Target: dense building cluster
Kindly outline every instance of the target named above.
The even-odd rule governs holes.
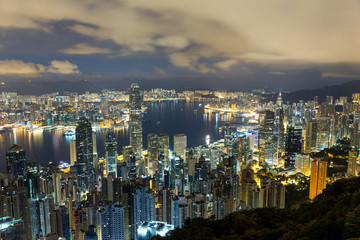
[[[360,169],[358,160],[360,111],[359,97],[355,94],[351,103],[345,96],[335,101],[330,96],[321,105],[316,98],[312,101],[284,104],[280,93],[276,102],[261,102],[261,97],[253,94],[198,91],[179,93],[158,89],[142,93],[138,84],[132,84],[129,93],[113,93],[108,91],[94,97],[99,97],[98,105],[86,100],[92,94],[48,97],[35,99],[41,104],[28,104],[19,100],[26,98],[4,93],[1,99],[8,102],[7,109],[2,111],[2,121],[7,124],[28,120],[32,123],[42,121],[59,124],[76,122],[75,139],[70,144],[70,164],[59,165],[51,163],[41,166],[27,159],[24,149],[16,144],[6,152],[6,174],[0,178],[0,227],[0,234],[5,239],[11,239],[16,236],[26,239],[148,239],[156,235],[165,236],[175,228],[181,228],[187,218],[207,218],[222,219],[228,214],[238,210],[271,207],[284,209],[286,184],[295,183],[292,176],[310,180],[310,199],[316,197],[326,186],[327,182],[340,177],[357,176]],[[149,134],[143,144],[142,112],[144,96],[148,99],[174,98],[207,99],[207,113],[228,113],[234,118],[242,118],[241,123],[235,122],[221,126],[223,138],[215,142],[208,141],[205,145],[188,148],[186,135],[180,133],[173,136],[173,146],[169,145],[170,136],[166,134]],[[339,167],[334,156],[326,153],[319,157],[315,154],[337,145],[340,139],[346,139],[352,148],[348,153],[348,164]],[[123,118],[122,114],[127,114],[130,145],[124,146],[121,153],[117,151],[117,139],[113,132],[114,123]],[[98,156],[93,129],[94,124],[99,125],[106,117],[113,125],[106,129],[105,156]],[[63,104],[48,104],[50,99],[70,103],[66,111]],[[129,97],[127,109],[117,100]],[[25,107],[18,113],[13,111],[22,103]],[[48,118],[46,114],[53,111],[58,113]],[[107,112],[101,111],[103,103]],[[273,176],[284,176],[283,180]],[[58,112],[53,106],[58,106]]]

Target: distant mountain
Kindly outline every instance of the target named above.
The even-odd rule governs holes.
[[[315,96],[318,96],[318,101],[321,102],[325,101],[326,96],[332,96],[336,99],[342,96],[350,97],[354,93],[360,93],[360,80],[351,80],[353,81],[346,82],[340,85],[328,86],[323,87],[318,89],[310,90],[300,90],[288,93],[283,93],[282,96],[284,102],[288,101],[293,102],[297,102],[300,100],[308,101],[313,100]],[[266,96],[266,100],[270,100],[275,101],[277,97],[277,94],[270,94]]]
[[[84,80],[81,81],[55,81],[57,82],[49,81],[34,81],[18,82],[6,83],[0,86],[0,92],[16,92],[22,95],[38,95],[50,93],[54,92],[58,92],[61,94],[65,92],[76,92],[80,94],[87,92],[98,92],[102,90],[91,82]]]

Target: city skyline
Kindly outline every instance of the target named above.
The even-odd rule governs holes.
[[[235,87],[271,86],[278,89],[298,89],[305,85],[308,88],[340,83],[359,76],[360,57],[356,53],[360,36],[357,30],[360,24],[356,17],[360,4],[354,0],[344,2],[334,1],[271,1],[231,1],[226,4],[221,2],[187,1],[176,2],[160,1],[78,1],[68,0],[58,3],[39,0],[25,1],[11,1],[7,0],[0,3],[0,80],[7,81],[42,79],[48,81],[61,80],[122,81],[129,77],[155,83],[161,86],[172,82],[175,86],[183,81],[190,86],[199,86],[198,82],[206,82],[215,88],[228,84]]]
[[[265,0],[189,1],[167,0],[0,0],[0,240],[90,240],[283,239],[318,239],[339,240],[360,239],[360,54],[360,0],[319,0],[315,1]]]

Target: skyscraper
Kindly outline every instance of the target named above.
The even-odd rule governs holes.
[[[142,156],[143,143],[142,134],[142,113],[141,111],[142,99],[139,85],[135,83],[131,85],[130,90],[129,102],[130,110],[129,109],[130,115],[129,127],[130,131],[130,145],[132,148],[135,155],[136,160],[140,160]]]
[[[159,141],[159,153],[162,154],[163,154],[163,163],[165,167],[168,167],[170,165],[168,164],[169,158],[169,136],[166,134],[160,134],[158,135]]]
[[[134,216],[135,238],[136,240],[137,238],[137,231],[136,231],[141,224],[145,221],[151,221],[155,220],[155,199],[151,190],[150,189],[149,191],[147,187],[139,187],[141,188],[137,188],[134,192],[134,201],[133,206]]]
[[[178,134],[174,135],[174,151],[175,153],[180,155],[183,159],[185,155],[185,150],[187,146],[187,136],[184,134]]]
[[[76,161],[76,142],[75,140],[71,140],[69,143],[70,149],[70,162],[71,166],[75,165]]]
[[[39,195],[38,198],[34,199],[29,199],[30,219],[31,223],[32,235],[32,239],[37,239],[37,236],[43,237],[47,234],[54,232],[52,228],[53,224],[53,216],[52,216],[54,209],[54,200],[52,196],[53,195],[42,196],[44,195]]]
[[[273,159],[275,154],[277,154],[277,141],[275,141],[274,134],[274,112],[268,110],[261,113],[260,112],[259,119],[260,130],[259,135],[259,161],[260,165],[265,165],[265,163],[270,164],[272,164],[274,159]]]
[[[125,238],[125,220],[124,218],[125,214],[125,210],[124,206],[123,206],[117,202],[111,206],[111,234],[112,240],[124,240]]]
[[[308,121],[306,124],[305,141],[304,153],[310,153],[315,151],[316,150],[317,134],[317,122],[313,120],[312,121]]]
[[[285,145],[285,168],[294,168],[295,166],[295,153],[297,153],[301,152],[301,146],[302,130],[301,128],[297,128],[289,127],[287,131]]]
[[[78,124],[76,130],[76,153],[77,159],[76,163],[77,175],[77,179],[79,190],[83,190],[88,189],[92,186],[95,179],[94,173],[93,158],[93,137],[91,124],[85,117],[79,118]]]
[[[348,162],[348,166],[347,173],[349,177],[353,177],[358,176],[358,166],[357,162],[358,152],[355,148],[352,148],[349,152]]]
[[[107,166],[106,171],[107,171],[107,175],[112,174],[115,179],[117,176],[117,155],[118,157],[117,150],[117,142],[115,134],[112,132],[108,132],[106,135],[105,145],[106,155],[106,162]]]
[[[14,180],[16,181],[20,179],[24,179],[26,171],[26,159],[25,150],[20,146],[15,144],[7,151],[6,156],[6,162],[7,174],[9,178],[10,181]]]
[[[322,193],[323,189],[327,188],[326,187],[327,167],[327,162],[325,161],[320,160],[319,158],[315,158],[313,162],[312,160],[311,166],[310,183],[310,189],[309,196],[310,200],[312,200],[318,195]]]

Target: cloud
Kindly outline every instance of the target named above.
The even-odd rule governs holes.
[[[78,66],[69,62],[68,60],[61,61],[57,60],[53,60],[48,67],[47,66],[46,72],[52,73],[63,74],[76,74],[80,73],[78,69]]]
[[[272,71],[274,72],[269,72],[269,74],[274,75],[284,75],[287,73],[278,71]]]
[[[0,4],[0,28],[33,29],[52,33],[57,30],[51,27],[51,23],[67,20],[74,23],[68,28],[75,33],[90,38],[89,42],[110,41],[118,46],[120,56],[136,55],[141,53],[152,54],[165,54],[173,65],[200,72],[213,72],[211,66],[230,72],[236,64],[243,62],[259,63],[267,65],[287,65],[288,68],[302,66],[341,63],[360,63],[360,44],[359,19],[360,3],[356,0],[340,1],[336,0],[300,1],[276,0],[260,0],[256,1],[240,0],[228,0],[225,5],[222,1],[194,0],[177,1],[159,0],[155,1],[141,0],[134,1],[118,0],[101,1],[93,0],[70,0],[56,1],[40,0],[24,1],[2,0]],[[66,54],[107,54],[110,49],[99,48],[85,43],[74,45],[72,44],[59,51]],[[215,63],[219,59],[226,60]]]
[[[40,69],[44,69],[42,65],[37,66],[36,64],[32,63],[27,63],[20,60],[3,60],[1,61],[0,62],[0,75],[25,75],[30,76],[28,75],[34,76],[38,76],[41,71]]]
[[[156,72],[163,75],[166,75],[167,73],[164,69],[160,68],[155,66],[156,67],[154,67]]]
[[[215,66],[223,70],[229,70],[231,66],[232,66],[239,62],[239,60],[237,59],[229,59],[224,61],[218,62],[216,63]]]
[[[66,54],[84,55],[95,54],[106,54],[111,53],[111,49],[101,48],[89,45],[85,43],[79,43],[70,48],[59,50],[59,52]]]
[[[24,62],[20,60],[0,60],[0,75],[9,75],[28,76],[39,77],[43,73],[67,74],[76,74],[80,73],[77,65],[73,64],[66,60],[62,61],[56,60],[51,61],[48,67],[41,64],[37,64],[30,62]]]

